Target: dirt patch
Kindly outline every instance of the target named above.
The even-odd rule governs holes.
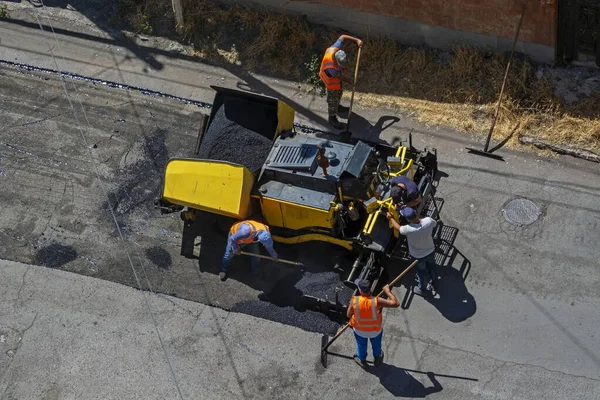
[[[359,73],[356,101],[366,107],[386,107],[413,112],[419,121],[465,131],[475,136],[484,136],[490,127],[503,77],[508,55],[459,46],[452,52],[402,46],[389,38],[379,37],[365,37]],[[323,52],[337,37],[340,32],[312,24],[304,19],[238,5],[227,6],[211,1],[183,0],[185,15],[183,40],[194,46],[196,55],[214,62],[239,65],[248,70],[310,83],[308,90],[323,89],[316,76]],[[580,147],[600,152],[600,97],[599,93],[600,71],[579,68],[555,69],[535,66],[524,58],[518,57],[513,62],[493,139],[499,141],[508,138],[507,147],[520,147],[517,138],[522,133],[554,144]],[[162,18],[164,24],[166,0],[143,2],[139,0],[121,0],[130,21],[141,20],[135,13],[143,12],[150,24]],[[353,75],[355,49],[348,45],[350,59],[349,76]]]

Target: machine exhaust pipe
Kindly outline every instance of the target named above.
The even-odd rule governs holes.
[[[354,282],[354,277],[362,261],[363,256],[363,252],[361,252],[353,264],[350,274],[349,274],[347,279],[343,282],[346,286],[352,289],[356,289],[356,285]]]

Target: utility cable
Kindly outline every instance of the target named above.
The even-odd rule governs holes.
[[[87,148],[94,167],[94,171],[106,199],[114,223],[122,243],[127,244],[115,214],[105,185],[101,178],[96,161],[91,151],[79,118],[68,92],[63,76],[60,73],[60,80],[66,97],[76,122],[77,126],[85,147]],[[184,399],[175,373],[155,318],[148,300],[148,296],[143,294],[144,301],[153,323],[155,331],[166,359],[173,380],[178,392],[180,398]],[[130,253],[125,245],[125,248],[128,261],[140,291],[144,291],[137,272],[133,264]],[[48,50],[51,55],[54,64],[57,70],[60,71],[52,46],[48,42]],[[39,18],[39,13],[35,9],[35,18],[43,33],[45,32]],[[80,99],[78,99],[88,126],[91,126]],[[58,39],[50,22],[49,24],[55,39],[55,44],[59,44]],[[153,295],[157,295],[150,286],[148,281],[149,290]],[[74,89],[78,95],[77,88]]]

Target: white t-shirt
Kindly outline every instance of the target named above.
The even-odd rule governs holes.
[[[437,223],[435,220],[429,217],[421,219],[420,223],[411,223],[400,227],[400,233],[407,236],[407,239],[410,255],[416,258],[423,258],[435,251],[435,247],[432,235]]]

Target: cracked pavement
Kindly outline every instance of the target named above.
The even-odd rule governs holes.
[[[84,148],[59,80],[47,74],[26,73],[0,67],[0,183],[0,239],[0,398],[177,398],[179,388],[185,398],[307,398],[392,397],[460,399],[533,399],[600,398],[600,349],[598,345],[600,286],[597,245],[600,241],[600,177],[598,165],[566,157],[548,158],[502,150],[504,164],[465,153],[465,146],[481,147],[477,140],[460,133],[420,125],[401,113],[356,107],[356,112],[372,123],[391,113],[402,118],[379,136],[393,143],[413,128],[416,147],[437,146],[443,173],[438,194],[444,200],[442,215],[445,225],[458,230],[453,257],[440,269],[443,285],[440,300],[408,299],[408,308],[385,312],[385,366],[364,372],[349,359],[355,350],[352,335],[346,333],[332,346],[327,371],[319,364],[319,334],[205,305],[216,301],[223,307],[241,298],[255,298],[262,288],[237,278],[221,283],[212,271],[198,271],[198,264],[179,257],[181,226],[178,216],[160,216],[150,208],[166,154],[181,157],[194,141],[201,109],[175,101],[81,82],[65,81],[77,111],[83,105],[85,134],[91,148]],[[325,100],[302,93],[295,83],[208,66],[164,49],[157,41],[120,45],[76,12],[47,7],[39,11],[58,28],[79,34],[57,33],[61,44],[54,49],[59,65],[70,72],[112,80],[207,102],[213,101],[209,84],[249,88],[285,99],[298,109],[298,121],[320,127],[324,120]],[[54,69],[46,44],[54,38],[18,21],[32,19],[25,6],[0,23],[0,58]],[[528,197],[544,211],[539,220],[525,228],[511,225],[501,216],[504,205],[516,197]],[[104,203],[102,187],[93,173],[93,164],[116,199],[126,240],[120,241]],[[157,295],[137,290],[128,255],[144,286],[151,286]],[[162,340],[157,335],[145,301],[153,312]],[[149,49],[150,62],[136,56]],[[406,294],[405,286],[395,290],[401,300]],[[150,71],[147,62],[164,66]]]

